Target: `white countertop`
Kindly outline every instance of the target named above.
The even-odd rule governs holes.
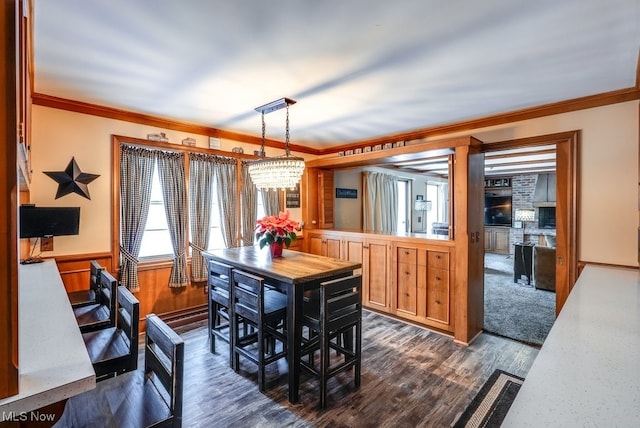
[[[11,413],[29,412],[57,402],[96,387],[95,374],[59,273],[54,260],[47,260],[42,263],[19,266],[19,315],[19,394],[0,400],[0,420],[12,417]]]
[[[585,267],[569,296],[530,370],[502,426],[507,427],[640,427],[640,275],[637,269],[591,266]]]

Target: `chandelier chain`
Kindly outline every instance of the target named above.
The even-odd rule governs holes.
[[[285,153],[287,157],[290,156],[290,150],[289,145],[290,137],[289,116],[289,106],[287,103],[286,108],[286,112],[285,133]]]

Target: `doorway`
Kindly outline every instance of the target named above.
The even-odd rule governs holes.
[[[485,232],[484,275],[484,331],[536,346],[542,345],[555,319],[555,256],[555,226],[549,222],[546,213],[555,212],[555,191],[549,192],[547,186],[550,181],[555,187],[556,161],[556,145],[539,146],[510,149],[485,153],[484,222]]]
[[[482,150],[485,154],[520,148],[536,148],[555,144],[556,174],[556,242],[555,265],[555,316],[559,313],[577,277],[577,192],[579,187],[578,173],[579,130],[562,133],[523,139],[484,144]]]

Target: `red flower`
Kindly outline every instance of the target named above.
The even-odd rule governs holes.
[[[278,216],[266,216],[261,219],[257,220],[255,229],[256,231],[256,236],[259,240],[260,248],[273,243],[277,243],[284,244],[288,248],[292,242],[296,240],[297,236],[295,232],[296,230],[300,230],[299,222],[291,219],[289,211],[280,212]]]

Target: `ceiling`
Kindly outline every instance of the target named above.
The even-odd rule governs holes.
[[[298,102],[290,108],[291,143],[320,149],[617,90],[635,87],[640,43],[640,2],[636,0],[482,0],[398,0],[394,2],[372,2],[368,0],[281,1],[175,0],[34,0],[34,92],[43,94],[252,135],[260,135],[260,116],[254,108],[286,96]],[[284,140],[284,110],[266,115],[268,138]]]

